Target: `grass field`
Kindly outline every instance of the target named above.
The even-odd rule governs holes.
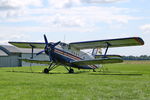
[[[114,64],[104,65],[107,70],[102,72],[99,72],[99,68],[96,73],[91,71],[85,70],[75,70],[76,74],[68,74],[65,68],[61,67],[61,66],[58,68],[54,70],[49,74],[45,74],[41,73],[41,70],[46,67],[42,67],[36,66],[32,68],[33,73],[31,72],[30,67],[0,68],[0,100],[150,100],[150,64],[139,63],[124,62],[126,63],[120,64]]]

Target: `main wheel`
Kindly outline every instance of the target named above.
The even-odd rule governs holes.
[[[48,74],[49,72],[48,68],[46,68],[43,70],[45,71],[43,72]]]
[[[69,73],[74,73],[74,71],[75,70],[71,69],[70,68]]]
[[[93,68],[93,72],[96,72],[95,68],[94,70]]]

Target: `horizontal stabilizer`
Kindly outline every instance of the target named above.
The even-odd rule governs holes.
[[[139,37],[130,37],[128,38],[123,38],[113,39],[99,40],[91,41],[77,42],[70,43],[69,46],[75,48],[80,49],[84,49],[99,48],[107,48],[107,47],[109,43],[109,47],[118,47],[131,46],[144,45],[144,41]]]
[[[113,58],[101,58],[89,60],[84,60],[76,61],[72,62],[72,64],[79,65],[88,65],[101,64],[115,63],[120,63],[124,61],[120,58],[116,57],[111,57]]]
[[[20,60],[31,63],[42,64],[50,64],[50,61],[46,60],[38,60],[28,59],[24,58],[26,59],[20,59]]]

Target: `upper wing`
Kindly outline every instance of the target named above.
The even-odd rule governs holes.
[[[35,48],[42,48],[42,50],[45,46],[45,43],[39,42],[8,42],[11,44],[17,47],[22,48],[31,48],[33,46]]]
[[[103,58],[88,60],[83,60],[71,62],[72,64],[79,65],[88,65],[101,64],[115,63],[120,63],[124,61],[120,58],[116,57],[112,57],[110,58]]]
[[[77,42],[70,43],[69,46],[72,47],[79,49],[83,49],[98,48],[106,48],[108,43],[109,45],[109,47],[116,47],[129,46],[144,45],[144,41],[139,37],[132,37],[128,38],[123,38],[113,39],[101,40],[91,41]]]

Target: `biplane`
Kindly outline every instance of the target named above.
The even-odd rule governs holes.
[[[46,42],[8,42],[11,44],[17,47],[22,48],[32,48],[32,57],[30,58],[22,58],[23,61],[32,63],[45,64],[49,64],[49,67],[44,69],[43,72],[46,73],[50,73],[48,72],[54,69],[60,65],[62,65],[67,69],[69,73],[74,73],[74,69],[72,68],[85,69],[93,69],[94,72],[96,69],[101,67],[101,64],[116,63],[120,63],[124,61],[120,55],[107,55],[108,49],[111,48],[118,47],[131,46],[135,46],[144,45],[144,41],[139,37],[133,37],[125,38],[111,39],[101,40],[89,41],[77,42],[73,42],[68,44],[60,41],[56,43],[52,42],[48,42],[46,35],[44,35],[44,41]],[[33,59],[33,55],[34,51],[35,48],[44,49],[35,55],[37,56],[43,53],[45,53],[49,58],[49,60],[37,60]],[[85,49],[92,49],[92,51],[91,55],[88,54],[82,51]],[[101,49],[104,48],[105,48],[105,50],[104,54],[102,54]]]

